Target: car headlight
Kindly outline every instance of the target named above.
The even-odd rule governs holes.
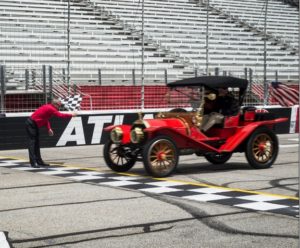
[[[113,129],[110,134],[111,140],[115,143],[120,143],[123,137],[123,132],[121,128],[119,127],[117,127]]]
[[[144,138],[144,134],[142,128],[141,128],[135,127],[137,128],[132,129],[130,133],[130,138],[132,143],[138,143],[142,142],[142,141]]]

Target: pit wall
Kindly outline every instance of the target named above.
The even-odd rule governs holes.
[[[124,111],[83,111],[76,117],[69,120],[56,118],[50,120],[52,128],[54,131],[54,136],[48,136],[46,128],[40,128],[40,139],[41,147],[54,147],[73,146],[90,145],[103,144],[108,138],[108,134],[102,130],[107,126],[113,124],[130,124],[138,118],[139,110],[128,110]],[[12,113],[5,116],[0,116],[0,150],[11,150],[27,148],[27,138],[25,128],[25,121],[32,113]],[[288,122],[277,124],[274,131],[278,134],[282,134],[299,132],[299,106],[295,106],[291,108],[273,107],[268,108],[264,107],[271,113],[274,113],[276,117],[288,117]],[[143,111],[144,119],[153,118],[154,114],[162,110],[155,109],[151,110]]]

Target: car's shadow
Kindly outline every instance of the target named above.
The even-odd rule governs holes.
[[[179,163],[176,170],[173,174],[181,174],[185,175],[194,174],[216,173],[222,173],[225,171],[246,170],[253,170],[253,168],[246,163],[234,162],[230,162],[223,164],[212,164],[207,162],[193,163],[189,163],[191,162],[187,163]],[[147,176],[147,174],[144,169],[145,168],[132,168],[129,172]]]

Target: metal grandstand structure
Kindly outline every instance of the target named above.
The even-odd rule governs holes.
[[[75,84],[78,91],[82,85],[121,86],[163,85],[168,82],[183,78],[204,75],[229,75],[248,78],[251,82],[251,89],[256,89],[251,101],[256,98],[259,105],[263,102],[260,95],[263,91],[266,105],[267,88],[261,91],[266,81],[278,81],[297,83],[299,78],[299,7],[294,0],[246,0],[242,2],[234,0],[186,0],[182,1],[174,0],[163,1],[159,0],[140,1],[136,0],[49,0],[42,1],[32,0],[3,0],[0,4],[0,51],[3,74],[1,105],[1,110],[5,109],[5,95],[17,92],[30,93],[35,90],[36,95],[40,94],[41,102],[46,101],[47,96],[60,93],[71,94]],[[52,73],[43,73],[44,67],[52,69]],[[60,90],[67,86],[66,93]],[[81,92],[90,95],[92,92]],[[143,109],[143,96],[141,105]],[[268,2],[268,13],[266,6]]]

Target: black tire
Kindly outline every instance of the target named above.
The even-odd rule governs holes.
[[[215,153],[217,154],[206,154],[203,156],[207,159],[206,160],[213,164],[223,164],[225,163],[231,158],[232,154],[233,153],[225,153],[219,154]]]
[[[123,145],[115,144],[110,140],[106,142],[103,149],[104,159],[108,167],[117,172],[125,172],[131,169],[134,165],[137,159],[137,157],[130,154],[130,147]]]
[[[245,155],[251,167],[258,169],[263,169],[271,167],[275,161],[277,157],[279,148],[277,136],[271,130],[266,127],[259,127],[254,131],[248,139],[246,144],[246,148]]]
[[[176,168],[178,164],[179,157],[179,153],[175,143],[171,139],[166,136],[159,136],[148,142],[145,146],[143,150],[143,161],[145,169],[150,175],[157,177],[165,177],[173,173]]]

